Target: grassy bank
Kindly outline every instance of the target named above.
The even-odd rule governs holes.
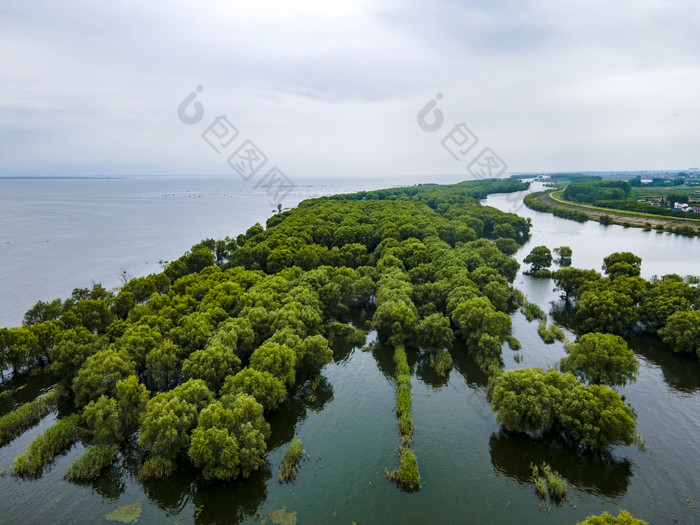
[[[12,440],[20,435],[25,431],[37,424],[58,402],[61,396],[61,390],[56,388],[50,392],[39,397],[33,401],[20,406],[15,410],[1,417],[0,418],[0,446],[4,446]]]
[[[55,457],[69,450],[78,438],[80,431],[78,414],[73,414],[59,421],[47,429],[44,433],[37,436],[27,449],[13,460],[12,473],[17,476],[24,477],[31,477],[40,476],[44,466],[50,464]]]
[[[648,231],[666,232],[689,236],[700,236],[700,219],[690,219],[662,216],[637,212],[598,207],[592,205],[576,203],[562,199],[561,190],[547,190],[526,195],[524,201],[527,207],[536,211],[547,213],[563,218],[583,222],[592,220],[606,224],[615,224],[627,227],[635,227],[642,228]]]
[[[399,468],[387,473],[387,477],[395,481],[405,490],[414,491],[420,489],[420,476],[415,452],[409,448],[413,438],[412,400],[411,391],[410,369],[408,365],[405,349],[398,345],[395,349],[394,362],[396,367],[397,387],[396,413],[398,420],[398,427],[401,440],[401,445],[399,451]]]

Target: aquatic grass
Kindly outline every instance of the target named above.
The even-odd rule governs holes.
[[[411,492],[420,489],[420,476],[418,468],[417,456],[414,451],[407,447],[401,446],[399,453],[399,468],[392,471],[386,472],[386,477],[395,482],[405,490]]]
[[[141,481],[145,481],[153,479],[165,479],[171,476],[175,470],[175,464],[170,460],[166,458],[158,456],[154,456],[146,460],[139,470],[137,478]]]
[[[405,413],[410,413],[412,408],[412,399],[411,395],[410,388],[406,388],[405,386],[401,385],[398,389],[397,401],[396,406],[396,411],[398,416]]]
[[[115,461],[117,448],[114,444],[91,445],[83,455],[72,463],[64,475],[63,478],[69,481],[76,482],[90,481],[98,477],[103,470]]]
[[[508,344],[511,350],[516,351],[521,349],[522,348],[522,344],[521,343],[515,336],[511,335],[507,335],[506,337],[506,341]]]
[[[443,377],[446,377],[451,369],[453,364],[452,358],[448,351],[443,349],[436,352],[430,355],[430,363],[431,367],[435,370],[437,374]]]
[[[541,499],[545,499],[548,489],[550,499],[554,501],[560,507],[567,498],[567,482],[557,472],[551,469],[551,466],[544,462],[540,466],[530,463],[531,478],[535,486],[536,492]]]
[[[303,448],[302,440],[298,439],[294,439],[288,446],[284,453],[283,460],[278,475],[278,479],[279,483],[293,481],[297,474],[298,466],[301,460],[307,455]]]
[[[565,334],[559,327],[553,324],[552,323],[549,327],[549,331],[553,334],[556,340],[562,342],[566,340]]]
[[[404,489],[409,491],[418,490],[420,477],[418,471],[416,454],[409,448],[413,438],[414,425],[412,415],[412,405],[410,369],[405,351],[402,346],[396,346],[393,359],[396,367],[397,387],[396,412],[398,419],[398,427],[401,444],[399,451],[399,468],[390,472],[386,472],[387,477],[396,482]],[[451,357],[445,352],[449,358],[451,367]]]
[[[51,392],[39,397],[33,401],[23,404],[13,411],[1,417],[0,418],[0,446],[4,446],[12,440],[20,435],[25,431],[34,426],[56,406],[62,394],[62,390],[57,386]]]
[[[550,330],[547,329],[546,321],[541,321],[538,326],[538,333],[540,337],[544,342],[546,344],[552,344],[555,342],[556,338],[555,334]]]
[[[541,321],[538,326],[538,333],[542,340],[547,344],[552,344],[556,341],[565,341],[566,339],[565,333],[557,326],[553,324],[550,324],[548,329],[546,321]]]
[[[541,477],[534,478],[534,483],[537,495],[542,499],[546,499],[547,495],[547,486],[545,478]]]
[[[524,306],[521,308],[521,312],[525,315],[527,320],[531,322],[536,319],[546,320],[546,314],[537,304],[526,301]]]
[[[14,459],[12,467],[13,474],[20,477],[39,477],[44,467],[52,462],[55,457],[67,451],[75,442],[80,435],[79,414],[73,414],[60,420],[34,439],[28,448],[21,454]]]

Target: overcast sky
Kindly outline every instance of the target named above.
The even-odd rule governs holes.
[[[101,176],[231,174],[226,158],[246,140],[251,140],[275,167],[296,178],[411,176],[467,178],[467,166],[485,146],[492,148],[512,172],[668,169],[700,166],[700,3],[695,0],[540,1],[290,0],[163,0],[106,2],[91,0],[3,0],[0,4],[0,176],[50,175]],[[226,116],[240,134],[218,154],[201,135],[218,116]],[[462,122],[480,142],[458,161],[441,143]],[[178,118],[178,105],[199,86],[203,118],[188,125]],[[444,118],[440,128],[429,132],[419,127],[417,113],[439,93],[443,96],[434,109]],[[423,121],[435,123],[436,114],[430,110]]]

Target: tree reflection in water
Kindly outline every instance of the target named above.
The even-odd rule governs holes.
[[[632,476],[631,462],[625,459],[615,459],[608,453],[583,452],[577,446],[565,442],[558,437],[547,437],[535,438],[522,434],[501,431],[492,435],[489,441],[489,447],[492,464],[497,471],[514,478],[521,483],[529,483],[531,477],[530,464],[547,463],[573,486],[580,490],[612,499],[618,498],[626,493]]]

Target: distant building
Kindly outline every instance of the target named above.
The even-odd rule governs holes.
[[[690,207],[688,211],[695,213],[700,213],[700,207]]]

